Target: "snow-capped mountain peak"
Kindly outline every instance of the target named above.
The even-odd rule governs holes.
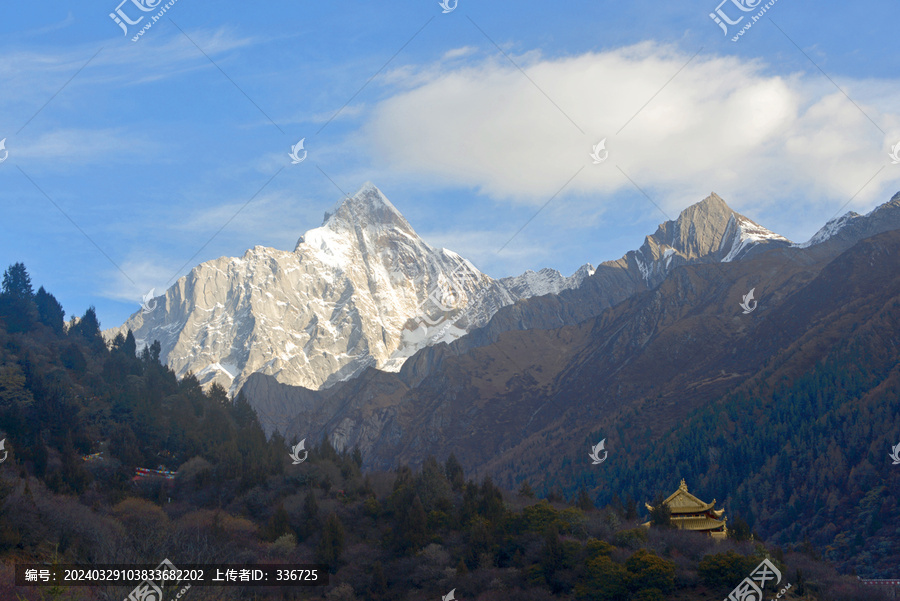
[[[299,238],[297,246],[309,242],[311,235],[323,229],[335,234],[355,236],[365,232],[369,235],[390,233],[404,237],[418,237],[412,227],[396,208],[373,183],[367,182],[355,195],[339,200],[325,215],[322,226],[306,233]],[[329,237],[321,235],[317,238]]]
[[[707,198],[684,209],[676,219],[663,222],[654,234],[646,237],[644,244],[638,250],[627,253],[617,264],[626,265],[651,288],[657,286],[676,267],[690,263],[703,262],[728,262],[745,258],[749,253],[776,246],[787,246],[791,242],[732,209],[713,191]]]
[[[829,239],[853,221],[863,216],[853,211],[851,211],[839,216],[831,219],[811,237],[808,241],[794,245],[800,248],[807,248],[814,245],[819,244]]]
[[[411,227],[399,211],[375,185],[367,181],[352,197],[344,198],[333,206],[325,215],[323,227],[328,227],[334,230],[352,229],[362,226],[389,227],[398,227],[412,231]]]
[[[200,264],[169,288],[150,313],[137,312],[121,327],[105,332],[108,338],[132,329],[140,349],[158,339],[162,347],[161,357],[180,377],[192,371],[204,383],[219,382],[234,393],[253,372],[271,375],[283,383],[318,389],[355,376],[368,367],[396,372],[418,350],[442,342],[451,342],[488,323],[498,310],[519,300],[579,288],[590,278],[591,285],[624,286],[608,298],[623,298],[641,288],[656,288],[676,267],[692,263],[735,261],[766,249],[790,245],[789,241],[731,209],[716,193],[682,211],[676,220],[665,221],[640,247],[616,261],[604,262],[599,278],[589,263],[567,278],[551,268],[493,280],[456,252],[430,247],[377,187],[367,182],[355,195],[343,199],[325,214],[324,224],[301,235],[293,252],[257,246],[237,258],[224,257]]]
[[[764,227],[744,216],[737,213],[732,213],[725,234],[722,238],[720,251],[726,251],[720,262],[731,262],[741,257],[751,248],[762,243],[773,242],[779,242],[788,246],[792,241]]]
[[[369,366],[395,371],[417,350],[441,342],[449,342],[486,323],[500,307],[537,294],[555,293],[579,285],[588,272],[583,268],[567,279],[553,270],[498,280],[488,277],[455,252],[430,247],[377,187],[367,182],[354,196],[342,199],[325,216],[324,224],[301,235],[293,252],[257,246],[237,258],[222,257],[199,265],[169,288],[152,313],[136,312],[122,327],[106,331],[108,338],[132,329],[140,349],[158,339],[162,348],[161,357],[180,377],[192,371],[203,384],[218,382],[234,393],[252,372],[274,375],[281,382],[317,389],[354,376]]]
[[[848,212],[843,215],[831,219],[807,241],[794,246],[801,248],[807,248],[834,239],[856,239],[859,233],[853,231],[859,229],[872,233],[882,231],[886,228],[892,228],[895,224],[896,209],[900,208],[900,191],[887,202],[880,205],[865,215],[861,215],[853,211]]]

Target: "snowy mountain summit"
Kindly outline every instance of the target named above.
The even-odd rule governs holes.
[[[701,201],[684,209],[676,219],[663,222],[654,234],[646,237],[644,243],[639,249],[627,252],[620,260],[601,263],[601,267],[618,267],[626,270],[642,281],[649,288],[655,288],[675,269],[681,266],[695,263],[730,262],[742,260],[762,251],[789,246],[791,242],[730,208],[720,196],[713,192]]]
[[[409,223],[376,187],[368,182],[353,197],[347,198],[326,213],[324,224],[303,234],[292,252],[256,246],[239,258],[223,257],[200,264],[155,300],[157,308],[149,313],[137,312],[120,327],[104,332],[109,338],[132,329],[140,349],[157,339],[161,344],[161,357],[180,377],[192,371],[204,385],[216,382],[235,393],[250,374],[258,372],[274,376],[282,383],[319,389],[354,376],[370,365],[386,371],[398,371],[406,359],[420,349],[433,344],[451,341],[486,323],[499,308],[521,299],[576,287],[594,271],[588,264],[568,278],[549,268],[512,278],[494,279],[482,273],[468,261],[450,250],[432,248],[418,236]]]
[[[900,191],[887,202],[878,206],[865,215],[861,215],[853,211],[832,218],[806,242],[794,245],[803,248],[830,242],[837,243],[851,241],[900,227]]]

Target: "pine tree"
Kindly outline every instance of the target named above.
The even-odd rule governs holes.
[[[338,454],[331,442],[326,436],[324,436],[315,454],[318,457],[325,460],[330,460],[337,463],[339,458]]]
[[[454,491],[460,490],[465,484],[464,472],[462,466],[452,452],[445,464],[445,474],[447,479],[451,484]]]
[[[739,514],[735,514],[735,515],[728,525],[727,534],[728,538],[738,541],[745,541],[751,539],[751,531],[750,527],[747,523]]]
[[[523,481],[523,482],[519,489],[518,494],[520,497],[529,498],[534,498],[534,493],[528,481]]]
[[[271,517],[266,527],[265,532],[269,540],[273,541],[277,539],[282,535],[288,533],[292,533],[289,521],[289,516],[284,507],[283,503],[279,503],[275,511]]]
[[[544,544],[541,554],[541,564],[544,570],[545,576],[549,576],[559,569],[563,568],[564,554],[558,531],[555,527],[551,526],[545,529],[544,536]]]
[[[625,517],[626,520],[633,520],[637,518],[637,509],[635,500],[629,495],[626,502]]]
[[[664,501],[664,499],[661,493],[657,493],[653,503],[653,507],[650,512],[651,522],[653,526],[668,528],[672,527],[671,520],[671,509]]]
[[[230,405],[228,394],[222,385],[215,381],[210,387],[207,393],[210,399],[215,403],[223,406]]]
[[[136,357],[136,341],[134,336],[131,330],[129,329],[125,338],[125,342],[122,349],[126,356],[132,359]]]
[[[322,535],[317,546],[317,560],[322,563],[329,565],[332,573],[337,571],[339,561],[345,545],[345,533],[343,525],[338,517],[335,513],[331,513],[327,519]]]
[[[493,524],[499,524],[506,512],[506,508],[503,499],[501,490],[493,484],[492,479],[488,476],[483,481],[479,492],[481,497],[478,509],[479,513],[486,518]]]
[[[316,529],[319,521],[318,515],[319,511],[315,495],[311,489],[309,489],[305,498],[303,508],[303,518],[300,535],[305,539],[310,536]]]
[[[61,449],[62,461],[61,481],[63,490],[71,491],[77,494],[82,493],[90,482],[91,478],[90,474],[83,466],[81,458],[74,447],[72,434],[72,430],[67,430],[64,440],[63,448]]]
[[[161,343],[157,340],[155,340],[151,345],[145,346],[140,355],[141,360],[150,365],[158,365],[161,352]]]
[[[625,510],[624,505],[616,492],[614,492],[611,500],[609,504],[613,511],[619,516],[624,517]]]
[[[544,533],[544,545],[541,552],[540,559],[541,568],[545,580],[554,594],[558,594],[562,592],[567,588],[567,584],[563,580],[558,577],[558,572],[571,567],[568,564],[566,552],[560,539],[558,531],[554,525],[546,529]]]
[[[65,312],[60,304],[54,296],[46,292],[44,288],[40,287],[34,298],[37,308],[40,321],[52,329],[56,334],[61,335],[64,330],[64,323]]]
[[[372,581],[369,590],[369,596],[374,601],[385,601],[388,597],[388,584],[384,572],[382,564],[380,561],[375,561],[372,570]]]
[[[84,373],[87,369],[87,362],[81,348],[75,343],[69,343],[63,345],[60,350],[60,360],[66,368],[79,373]]]
[[[240,391],[235,398],[230,408],[231,414],[239,430],[243,430],[255,426],[257,422],[256,415],[242,391]],[[210,397],[216,401],[224,404],[220,395],[224,394],[226,404],[227,402],[227,393],[223,387],[215,383],[210,390]],[[213,396],[213,388],[218,387],[216,396]]]
[[[584,511],[589,511],[595,509],[595,505],[588,494],[586,489],[582,486],[579,491],[577,500],[576,505]]]
[[[6,329],[11,332],[26,332],[31,330],[38,319],[38,314],[30,279],[23,263],[17,263],[8,267],[3,276],[0,298],[0,317],[6,324]]]
[[[404,538],[402,546],[412,550],[416,550],[422,547],[428,541],[427,522],[427,517],[420,498],[416,495],[410,508],[406,516],[404,532],[403,533]]]
[[[86,343],[88,347],[96,352],[101,352],[107,348],[101,334],[99,321],[97,317],[95,307],[91,306],[85,312],[81,319],[73,326],[69,329],[69,336],[80,339]]]
[[[462,558],[460,558],[457,564],[456,569],[456,574],[458,578],[465,575],[469,572],[466,564]]]
[[[2,293],[13,298],[23,300],[30,300],[34,295],[30,277],[23,263],[17,262],[9,267],[4,273],[2,281]]]

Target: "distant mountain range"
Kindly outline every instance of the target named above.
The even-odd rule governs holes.
[[[453,251],[432,248],[418,236],[409,223],[373,184],[365,184],[353,197],[345,199],[326,214],[323,225],[304,234],[292,252],[256,246],[239,258],[224,257],[198,265],[157,298],[146,304],[154,310],[136,312],[120,327],[103,332],[110,339],[131,329],[140,349],[157,339],[161,344],[161,357],[180,377],[191,371],[203,385],[217,382],[235,393],[250,374],[259,373],[273,376],[280,382],[318,389],[355,376],[369,365],[385,371],[397,371],[408,357],[427,345],[449,342],[486,323],[499,308],[531,296],[557,293],[577,286],[594,271],[588,264],[567,278],[551,268],[502,279],[491,279]]]
[[[764,249],[787,245],[791,242],[734,212],[715,194],[684,211],[676,221],[666,222],[638,249],[615,261],[605,262],[596,270],[588,263],[567,278],[551,268],[497,280],[483,274],[472,263],[450,250],[430,248],[376,186],[369,183],[327,212],[323,225],[304,234],[292,252],[256,246],[239,258],[224,257],[198,265],[163,294],[147,303],[151,311],[137,311],[122,326],[105,331],[107,339],[131,329],[140,348],[158,339],[162,360],[181,376],[192,372],[202,384],[219,383],[234,394],[253,372],[274,376],[278,382],[317,390],[354,377],[370,366],[388,372],[398,371],[418,350],[464,338],[473,346],[492,340],[498,331],[554,326],[582,321],[636,293],[657,286],[674,269],[683,264],[738,261]],[[589,299],[589,303],[568,302],[567,314],[557,314],[542,299],[532,307],[519,301],[538,297],[553,299],[566,291]],[[495,321],[490,320],[503,307],[511,308]]]
[[[382,435],[380,421],[389,419],[368,414],[347,415],[355,393],[370,396],[373,392],[362,387],[369,382],[380,382],[390,390],[389,396],[412,395],[430,374],[439,375],[444,361],[496,343],[506,331],[552,330],[587,322],[635,295],[657,289],[670,275],[688,265],[715,265],[724,272],[740,273],[738,266],[765,256],[787,262],[778,270],[788,275],[804,265],[820,265],[866,236],[900,227],[900,194],[864,217],[852,214],[830,221],[806,244],[794,244],[731,209],[719,196],[713,193],[702,201],[685,209],[676,220],[665,222],[637,250],[628,252],[620,260],[603,262],[577,286],[566,287],[556,294],[532,295],[496,310],[490,319],[481,319],[483,325],[467,328],[468,333],[448,343],[422,347],[405,361],[396,376],[368,373],[363,381],[348,381],[329,390],[293,386],[279,378],[266,378],[264,373],[249,377],[243,389],[259,412],[268,431],[277,429],[287,434],[333,436],[335,445],[350,444],[373,445]],[[515,360],[501,355],[493,359],[508,363]],[[396,462],[395,448],[384,455]],[[390,407],[393,402],[383,401],[382,407]],[[552,360],[561,361],[561,356],[553,355]]]
[[[649,502],[655,492],[671,493],[683,476],[697,490],[745,517],[762,536],[780,544],[798,544],[805,539],[847,570],[859,568],[862,575],[886,575],[895,558],[884,550],[894,544],[900,511],[893,500],[900,491],[900,470],[891,471],[890,446],[900,441],[900,263],[900,194],[865,216],[847,216],[831,221],[807,244],[792,244],[734,213],[714,194],[664,225],[639,249],[612,263],[603,263],[580,287],[517,302],[498,311],[487,325],[453,342],[420,350],[395,374],[370,368],[356,378],[319,391],[283,384],[264,374],[251,375],[242,390],[269,431],[277,429],[291,441],[327,437],[338,449],[359,446],[367,468],[387,468],[455,454],[466,469],[513,489],[526,479],[539,491],[559,490],[572,496],[581,485],[601,504],[615,494]],[[603,438],[610,460],[594,467],[587,453]],[[747,313],[741,305],[752,289],[754,296]]]
[[[869,574],[883,574],[892,560],[879,550],[891,537],[882,529],[900,527],[900,510],[885,509],[900,490],[900,478],[881,473],[889,445],[900,440],[900,354],[900,278],[895,277],[900,245],[900,193],[865,216],[852,213],[831,220],[807,242],[797,245],[736,212],[714,193],[663,224],[638,249],[565,278],[551,269],[494,281],[454,252],[428,247],[376,187],[368,185],[327,213],[324,225],[305,234],[292,252],[255,247],[239,259],[223,258],[200,265],[165,293],[154,312],[137,314],[107,336],[131,327],[140,346],[159,338],[168,365],[243,392],[268,433],[278,430],[290,441],[327,437],[338,450],[359,446],[366,468],[392,468],[454,453],[470,474],[489,475],[508,489],[527,479],[538,491],[572,494],[583,485],[598,502],[609,502],[613,493],[642,500],[655,491],[670,493],[682,476],[697,490],[745,516],[763,537],[790,544],[806,537],[846,569],[860,567],[847,558],[869,557]],[[602,466],[592,466],[587,453],[602,438],[610,457]],[[830,473],[828,500],[816,498],[823,471]],[[865,423],[846,420],[866,406]]]

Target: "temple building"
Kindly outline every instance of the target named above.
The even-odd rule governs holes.
[[[711,503],[706,503],[689,493],[683,478],[678,490],[663,501],[669,508],[671,512],[671,523],[674,528],[704,532],[717,539],[724,539],[727,535],[726,517],[723,517],[724,509],[717,510],[713,509],[716,502],[715,498]],[[652,511],[654,507],[649,504],[645,504],[648,510]],[[645,522],[642,526],[649,527],[652,522]]]

